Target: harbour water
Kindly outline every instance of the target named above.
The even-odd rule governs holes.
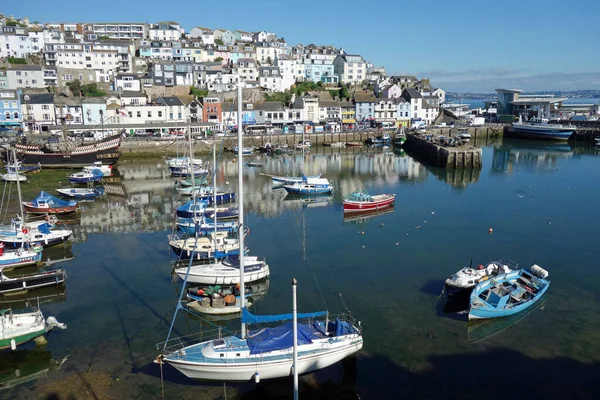
[[[532,398],[595,398],[598,388],[596,377],[600,367],[600,310],[597,266],[600,159],[595,148],[513,141],[484,144],[482,170],[442,170],[421,165],[405,154],[386,149],[313,149],[304,156],[248,157],[264,164],[262,168],[244,167],[246,224],[251,228],[247,241],[251,254],[265,256],[272,270],[268,293],[255,304],[254,313],[282,313],[291,311],[291,278],[298,279],[299,312],[327,309],[333,313],[345,312],[344,303],[364,328],[364,348],[358,356],[319,372],[301,377],[301,397],[381,399],[386,398],[505,398],[508,391]],[[80,215],[67,222],[76,234],[70,248],[56,247],[45,258],[74,258],[59,265],[69,272],[66,292],[41,302],[42,311],[69,325],[67,330],[50,333],[45,351],[35,351],[32,343],[1,365],[0,397],[14,399],[53,398],[75,392],[74,398],[163,398],[186,398],[290,398],[292,378],[229,386],[191,381],[168,366],[162,368],[152,362],[158,353],[154,344],[165,340],[182,283],[173,281],[166,235],[171,232],[175,207],[180,203],[163,160],[137,161],[118,164],[119,179],[105,185],[108,195],[96,201],[82,203]],[[535,263],[550,271],[551,287],[544,303],[522,318],[474,330],[462,313],[444,313],[443,279],[471,262],[475,265],[506,257],[527,268]],[[305,174],[321,173],[335,185],[334,196],[303,201],[272,189],[268,175],[297,174],[303,164]],[[344,220],[341,201],[354,190],[396,194],[395,210],[380,215]],[[237,159],[222,154],[217,171],[219,188],[237,188]],[[26,199],[41,188],[52,192],[64,176],[34,174],[24,189]],[[180,313],[175,326],[175,336],[208,328],[208,323]],[[238,324],[232,321],[217,321],[218,325]],[[31,370],[32,379],[22,379]]]

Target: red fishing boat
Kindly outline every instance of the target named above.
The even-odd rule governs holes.
[[[343,203],[343,209],[345,213],[380,210],[394,205],[395,199],[395,194],[391,194],[369,195],[368,193],[360,192],[353,192]]]
[[[78,207],[77,201],[72,200],[68,201],[61,200],[42,191],[32,202],[23,202],[23,205],[26,212],[36,214],[64,214],[74,212]]]

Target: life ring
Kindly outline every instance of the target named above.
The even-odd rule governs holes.
[[[23,228],[22,231],[23,234],[27,234],[29,232],[27,228]]]

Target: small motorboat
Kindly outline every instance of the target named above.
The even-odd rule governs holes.
[[[242,155],[250,155],[253,153],[254,149],[255,148],[249,147],[243,147],[242,150]],[[235,146],[232,150],[233,153],[237,155],[239,153],[238,146]]]
[[[80,199],[90,199],[98,197],[104,194],[104,189],[101,185],[97,187],[89,188],[60,188],[55,190],[62,195],[69,197]]]
[[[29,202],[23,202],[23,205],[26,212],[36,214],[64,214],[74,212],[78,207],[77,201],[73,200],[67,201],[62,200],[50,195],[43,191],[42,190],[36,198]]]
[[[23,244],[22,247],[14,249],[5,249],[5,244],[0,242],[0,272],[4,269],[33,265],[41,261],[42,257],[42,246],[31,246]]]
[[[473,290],[470,297],[469,320],[504,317],[518,313],[528,308],[537,302],[544,294],[550,285],[550,281],[546,279],[549,272],[534,263],[530,271],[523,269],[517,270],[482,281]]]
[[[395,194],[391,194],[369,195],[368,193],[360,192],[353,192],[348,198],[343,201],[343,209],[344,213],[371,211],[382,209],[394,205],[395,201]]]
[[[228,238],[228,232],[211,232],[209,237],[192,237],[184,239],[180,239],[177,235],[172,234],[168,236],[168,241],[171,248],[175,254],[179,259],[189,259],[193,256],[196,259],[221,259],[231,255],[235,255],[239,254],[239,240]]]
[[[54,270],[44,271],[28,274],[11,277],[8,277],[0,271],[0,294],[8,294],[16,292],[21,292],[49,286],[57,286],[63,284],[66,279],[66,271],[63,269],[56,269]]]
[[[314,194],[328,194],[332,193],[333,189],[333,185],[325,178],[305,178],[302,182],[298,182],[293,184],[284,184],[283,186],[285,190],[289,193],[296,194]]]
[[[100,170],[104,176],[111,176],[113,171],[112,172],[113,166],[111,165],[106,165],[101,162],[103,161],[97,161],[92,164],[93,165],[85,166],[83,167],[83,171],[92,173],[91,172],[96,169]]]
[[[307,149],[311,148],[311,142],[308,140],[304,140],[302,141],[301,141],[294,147],[298,150]]]
[[[68,180],[72,183],[84,183],[95,182],[100,181],[104,175],[101,169],[93,169],[89,171],[82,171],[72,174],[68,176]]]
[[[27,181],[27,177],[18,173],[13,172],[9,172],[7,173],[2,175],[2,179],[5,181],[10,182],[15,182],[20,181],[18,182],[23,182]]]
[[[362,147],[363,145],[363,143],[361,142],[345,142],[345,147]]]
[[[45,319],[42,313],[39,309],[27,309],[15,311],[11,309],[0,310],[0,325],[2,329],[0,332],[0,350],[7,349],[16,350],[17,346],[28,342],[42,336],[55,327],[66,329],[66,325],[58,322],[55,318],[51,316]]]
[[[246,165],[249,167],[262,167],[263,165],[262,163],[254,162],[246,162]]]
[[[271,176],[273,186],[277,186],[277,187],[281,186],[285,184],[292,185],[296,183],[300,183],[304,181],[306,179],[316,179],[321,177],[320,173],[319,175],[309,176],[292,177],[290,176],[286,177],[280,176]]]
[[[466,290],[470,290],[483,280],[510,272],[514,270],[518,269],[518,265],[511,260],[501,260],[499,261],[492,261],[486,266],[480,265],[476,268],[469,267],[463,268],[457,272],[449,276],[445,281],[445,291],[449,296]]]

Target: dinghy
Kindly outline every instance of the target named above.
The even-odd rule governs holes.
[[[523,269],[514,271],[483,281],[477,285],[471,294],[470,301],[469,320],[502,317],[513,315],[530,307],[534,304],[542,297],[549,287],[550,281],[547,280],[548,272],[537,265],[533,265],[530,271]]]

